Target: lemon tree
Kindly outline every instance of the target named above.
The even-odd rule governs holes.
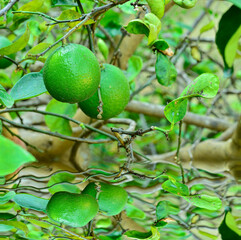
[[[104,64],[101,70],[101,74],[100,89],[101,100],[100,100],[98,91],[95,92],[94,95],[86,100],[79,103],[79,106],[83,112],[87,115],[92,118],[98,118],[99,112],[98,107],[102,101],[103,105],[103,111],[101,119],[105,120],[116,116],[122,112],[129,101],[130,95],[129,84],[127,79],[122,71],[118,67],[108,64]]]
[[[98,61],[93,53],[87,48],[81,45],[77,44],[67,44],[56,49],[47,59],[44,66],[43,73],[43,77],[46,88],[50,94],[52,96],[57,100],[63,102],[74,103],[79,102],[85,100],[91,96],[97,89],[99,85],[100,79],[100,69]]]
[[[241,0],[206,1],[190,0],[96,0],[92,1],[72,0],[2,0],[0,4],[0,233],[1,239],[53,240],[58,239],[104,240],[139,239],[152,240],[208,239],[241,240],[240,221],[241,141],[241,90]]]

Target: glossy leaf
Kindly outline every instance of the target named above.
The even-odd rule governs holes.
[[[51,194],[54,194],[55,192],[64,191],[74,193],[80,193],[80,189],[75,185],[70,184],[75,178],[75,176],[73,174],[69,173],[58,173],[54,175],[50,178],[50,179],[47,185],[47,186],[51,188],[48,189]],[[61,183],[63,184],[58,184],[52,187],[51,187],[51,186],[57,183]],[[63,183],[64,182],[66,183]],[[70,183],[67,183],[68,182]]]
[[[187,196],[189,195],[189,191],[188,187],[184,184],[180,183],[176,181],[177,182],[170,181],[172,180],[168,180],[166,181],[162,184],[162,188],[167,191],[180,196]]]
[[[4,204],[8,202],[10,200],[15,196],[15,192],[14,191],[11,191],[7,192],[7,193],[3,195],[1,193],[0,198],[0,204]]]
[[[237,239],[237,240],[241,239],[240,230],[235,228],[235,230],[239,230],[237,232],[230,228],[230,226],[236,226],[233,223],[233,217],[230,212],[226,212],[225,216],[221,224],[218,229],[220,234],[221,234],[222,240],[228,240],[233,239],[231,240]],[[231,224],[230,222],[228,227],[228,221],[226,220],[231,220]]]
[[[22,193],[24,194],[16,194],[13,199],[19,206],[26,208],[35,209],[33,210],[41,211],[45,212],[47,204],[48,204],[48,200],[46,199],[40,198],[33,195]]]
[[[127,32],[134,34],[145,34],[147,37],[149,34],[149,30],[150,32],[148,25],[144,23],[145,22],[139,19],[135,19],[135,20],[130,21],[127,26],[123,27],[125,28]]]
[[[69,121],[64,119],[60,117],[56,117],[48,115],[45,115],[45,121],[50,130],[54,132],[58,132],[65,135],[71,135],[72,133],[72,129],[69,123]],[[58,101],[54,99],[52,99],[48,104],[46,108],[46,111],[59,114],[63,114],[69,116],[69,117],[73,117],[77,109],[77,108],[76,104],[63,103]]]
[[[163,51],[169,48],[169,46],[167,42],[165,40],[161,39],[159,39],[155,40],[152,44],[152,48],[153,47],[158,50],[161,51]]]
[[[26,163],[34,162],[35,158],[29,153],[24,149],[10,140],[0,135],[0,147],[1,145],[0,152],[0,176],[4,176],[12,173],[18,169],[21,166]],[[8,156],[7,158],[5,157]]]
[[[206,195],[195,195],[191,196],[185,196],[183,197],[185,200],[198,207],[207,209],[215,211],[221,208],[222,207],[222,203],[220,199],[217,197],[210,196]]]
[[[18,52],[19,51],[23,49],[28,43],[29,38],[30,36],[30,32],[28,27],[27,26],[25,33],[19,38],[10,45],[6,47],[1,48],[0,51],[0,55],[7,55]]]
[[[137,56],[133,55],[135,56],[130,57],[128,61],[127,76],[127,77],[129,81],[129,82],[135,79],[137,76],[141,71],[143,64],[142,58],[138,56]]]
[[[211,98],[215,97],[218,91],[219,87],[219,80],[217,76],[213,74],[207,73],[203,73],[205,74],[202,74],[198,77],[185,88],[181,94],[180,97],[188,96],[189,97],[196,97]]]
[[[12,107],[14,103],[14,99],[6,92],[5,88],[0,85],[0,106],[3,105],[7,107],[8,108]]]
[[[168,86],[175,82],[177,76],[177,72],[175,67],[172,62],[171,62],[167,56],[159,52],[157,54],[157,58],[155,66],[156,76],[158,81],[161,85]]]
[[[234,5],[232,5],[222,17],[219,23],[219,28],[216,35],[216,43],[219,50],[223,58],[226,67],[230,68],[232,67],[232,63],[229,58],[228,63],[226,58],[227,54],[227,51],[225,55],[225,52],[226,48],[229,42],[233,36],[238,30],[240,28],[241,18],[241,9]],[[231,52],[232,56],[234,51],[236,54],[236,52],[238,45],[233,44],[232,43],[233,47],[232,49],[229,48]],[[238,39],[236,35],[235,40]]]
[[[182,120],[184,117],[186,113],[187,107],[187,99],[185,98],[180,98],[182,99],[178,99],[174,100],[165,106],[164,112],[165,116],[170,123],[174,124]]]
[[[32,98],[47,92],[46,88],[44,84],[43,77],[42,73],[38,73],[32,72],[34,73],[30,73],[24,76],[15,84],[10,93],[10,96],[16,101]]]
[[[229,211],[226,215],[225,220],[226,224],[229,228],[240,236],[241,239],[241,231],[238,227],[234,217],[233,216]]]

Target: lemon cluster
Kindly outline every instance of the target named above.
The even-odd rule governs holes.
[[[81,194],[77,194],[68,192],[58,192],[53,195],[50,199],[47,206],[46,211],[49,218],[59,223],[67,225],[73,227],[81,227],[85,225],[94,218],[97,214],[99,210],[104,214],[108,216],[118,215],[123,209],[127,201],[128,196],[126,191],[122,188],[118,186],[115,186],[104,183],[89,183],[86,187]]]
[[[67,44],[56,49],[46,60],[43,70],[43,77],[46,88],[51,96],[57,100],[62,102],[73,103],[79,103],[79,106],[85,114],[92,118],[98,118],[99,112],[97,111],[101,99],[103,106],[103,110],[102,119],[107,119],[116,116],[122,112],[129,101],[130,95],[129,84],[123,72],[117,67],[109,64],[105,64],[100,68],[98,61],[94,54],[87,47],[77,44]]]

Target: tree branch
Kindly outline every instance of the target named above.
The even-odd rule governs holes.
[[[20,0],[10,0],[10,1],[4,8],[0,10],[0,16],[4,15],[5,13],[11,9],[13,5],[19,1]]]
[[[224,131],[231,126],[231,124],[223,120],[211,117],[205,116],[200,115],[189,112],[188,112],[184,118],[183,121],[188,124],[195,125],[199,127],[207,128],[212,130],[219,131]],[[126,106],[125,110],[130,112],[134,112],[139,114],[142,113],[142,114],[156,117],[161,118],[165,118],[164,111],[164,106],[162,106],[155,104],[146,103],[138,101],[133,100]]]

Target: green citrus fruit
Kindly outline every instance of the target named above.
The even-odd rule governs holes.
[[[88,98],[96,92],[100,82],[100,69],[98,61],[94,54],[87,48],[81,45],[77,44],[69,44],[64,46],[57,48],[47,59],[44,66],[43,73],[44,82],[47,89],[51,96],[57,100],[62,102],[75,103],[82,101]]]
[[[9,41],[6,37],[0,36],[0,48],[3,48],[8,46],[12,44],[11,41]],[[12,64],[12,62],[4,58],[1,58],[0,61],[0,69],[4,69],[8,67]],[[7,56],[12,59],[14,59],[15,58],[15,54],[12,54]]]
[[[59,223],[62,223],[74,227],[81,227],[85,225],[95,217],[99,209],[98,203],[95,198],[89,195],[83,194],[78,194],[66,192],[56,192],[50,199],[47,206],[46,211],[49,218]]]
[[[101,211],[105,212],[106,215],[110,216],[119,214],[123,209],[124,208],[127,201],[128,195],[126,191],[121,187],[107,184],[101,182],[100,185],[100,192],[98,196],[98,201],[99,207]],[[96,197],[97,193],[96,187],[96,183],[93,182],[88,184],[82,192],[84,194],[88,194],[94,197]]]
[[[129,101],[130,93],[128,81],[122,71],[118,67],[108,64],[103,64],[103,69],[101,70],[101,74],[100,89],[101,97],[103,104],[103,111],[102,118],[103,120],[111,118],[121,113]],[[92,118],[97,118],[99,113],[97,109],[99,105],[98,91],[96,91],[93,96],[84,101],[80,102],[79,106],[85,114]]]

